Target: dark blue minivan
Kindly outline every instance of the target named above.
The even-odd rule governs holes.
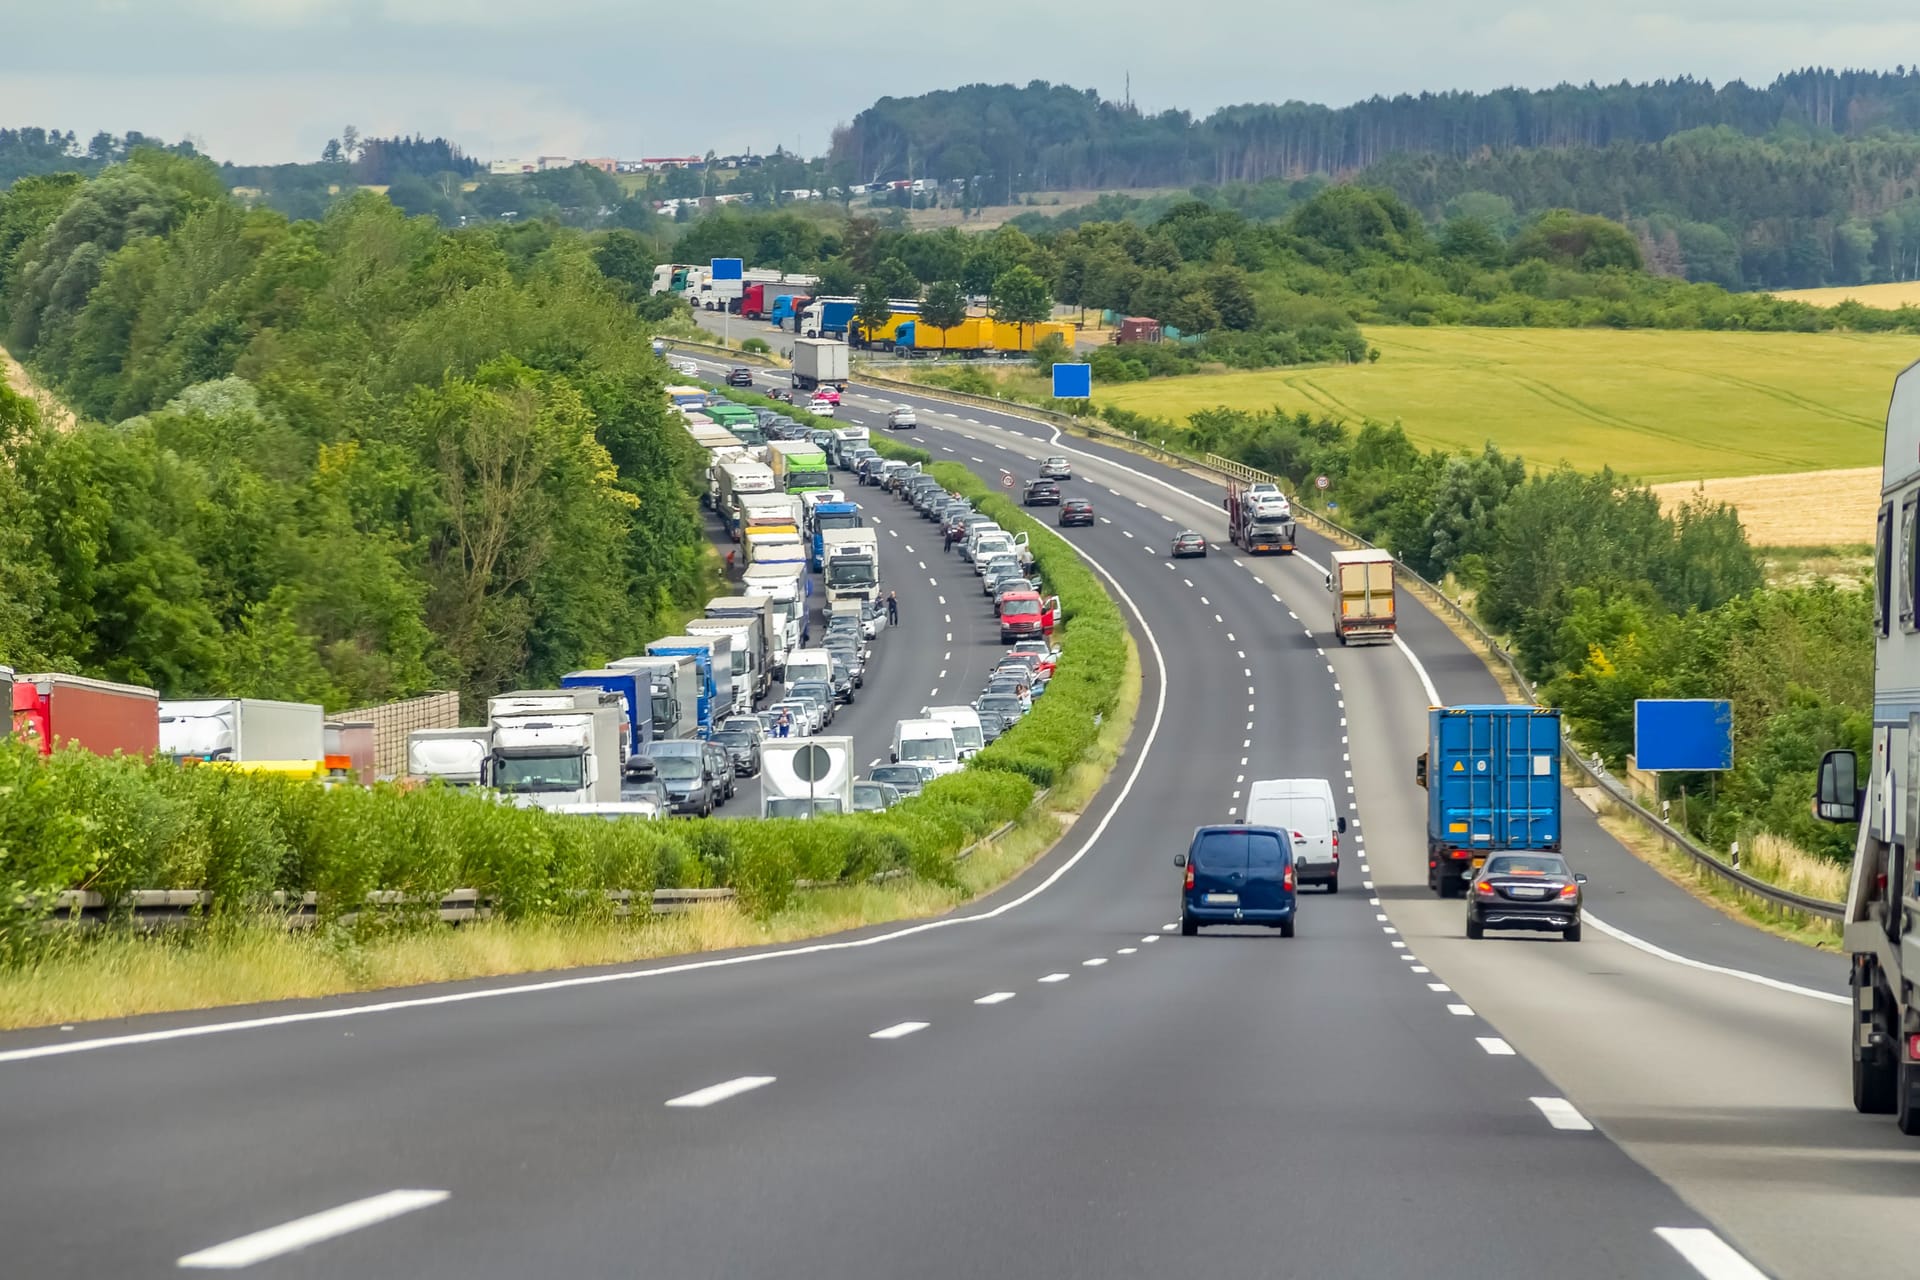
[[[1196,829],[1187,853],[1175,856],[1175,866],[1185,869],[1180,930],[1184,936],[1194,936],[1202,925],[1236,925],[1277,927],[1283,937],[1294,937],[1296,904],[1294,857],[1287,832],[1276,828],[1256,826],[1207,826]]]

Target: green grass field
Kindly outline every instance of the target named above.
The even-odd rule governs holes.
[[[1399,422],[1422,445],[1476,450],[1489,440],[1541,467],[1564,461],[1586,471],[1608,465],[1649,482],[1879,466],[1887,404],[1895,374],[1920,357],[1920,342],[1909,336],[1393,327],[1368,329],[1367,338],[1383,353],[1377,364],[1190,376],[1096,388],[1096,402],[1183,423],[1197,409],[1216,407],[1323,412],[1355,424],[1369,418]]]

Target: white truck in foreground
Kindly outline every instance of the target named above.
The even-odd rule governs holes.
[[[791,355],[792,369],[791,382],[794,389],[811,391],[827,385],[844,393],[849,381],[849,348],[847,342],[826,338],[802,337],[795,340]]]
[[[569,805],[618,801],[628,733],[624,700],[614,691],[584,688],[520,691],[489,698],[488,710],[492,741],[489,774],[492,787],[513,796],[515,805],[548,809]]]
[[[850,814],[855,763],[852,737],[820,737],[769,739],[762,744],[762,817],[810,817],[816,814]]]
[[[843,601],[868,602],[877,600],[881,594],[878,560],[878,542],[877,529],[864,528],[826,529],[821,534],[823,545],[823,571],[828,607]]]
[[[1920,363],[1896,378],[1887,423],[1873,585],[1875,663],[1872,750],[1862,794],[1857,756],[1852,750],[1827,751],[1817,775],[1814,815],[1822,820],[1860,823],[1842,924],[1854,1013],[1850,1048],[1853,1102],[1859,1113],[1893,1114],[1900,1132],[1920,1137],[1920,951],[1920,864],[1920,650],[1920,612],[1914,604],[1916,566],[1906,551],[1920,535]]]

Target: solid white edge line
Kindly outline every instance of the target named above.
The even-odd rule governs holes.
[[[1538,1108],[1556,1130],[1584,1132],[1591,1131],[1595,1128],[1567,1099],[1560,1097],[1535,1096],[1528,1100]]]
[[[1765,1280],[1764,1274],[1709,1228],[1673,1228],[1655,1228],[1654,1234],[1670,1246],[1701,1275],[1709,1280]]]
[[[663,1104],[668,1107],[694,1109],[707,1107],[713,1104],[765,1086],[774,1082],[777,1077],[767,1076],[743,1076],[702,1088],[669,1100]]]
[[[1009,991],[998,991],[976,999],[972,1002],[977,1005],[995,1005],[1015,998],[1017,993]]]
[[[1585,922],[1591,924],[1607,935],[1629,946],[1660,959],[1696,970],[1718,974],[1784,992],[1836,1004],[1849,1005],[1853,1002],[1849,996],[1809,988],[1759,974],[1696,960],[1667,950],[1616,927],[1587,911],[1583,913]]]
[[[996,919],[1038,898],[1084,860],[1105,834],[1135,788],[1148,763],[1164,721],[1167,696],[1167,667],[1162,649],[1138,604],[1108,569],[1075,542],[1066,544],[1106,579],[1138,623],[1152,655],[1158,678],[1153,714],[1139,752],[1116,797],[1079,847],[1033,888],[987,911],[927,921],[873,936],[679,963],[660,967],[581,976],[273,1016],[42,1045],[0,1052],[0,1064],[240,1031],[356,1017],[376,1013],[461,1004],[504,997],[633,981],[803,956],[869,948],[919,934]]]
[[[870,1033],[868,1038],[876,1040],[893,1040],[906,1037],[929,1027],[930,1023],[922,1021],[905,1021]]]
[[[241,1269],[447,1200],[450,1193],[443,1190],[402,1190],[389,1191],[234,1239],[178,1258],[177,1266],[190,1269]]]

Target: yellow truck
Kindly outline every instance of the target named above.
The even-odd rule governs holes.
[[[897,327],[894,340],[900,347],[909,347],[915,352],[950,352],[962,354],[1029,352],[1049,336],[1058,336],[1068,348],[1073,347],[1077,334],[1076,326],[1070,322],[1045,322],[1021,326],[983,317],[969,318],[960,324],[944,330],[906,316],[907,324]]]
[[[1327,590],[1334,595],[1333,621],[1335,631],[1342,645],[1392,642],[1396,633],[1396,605],[1394,581],[1394,560],[1390,552],[1378,549],[1333,552],[1332,567],[1327,577]]]

